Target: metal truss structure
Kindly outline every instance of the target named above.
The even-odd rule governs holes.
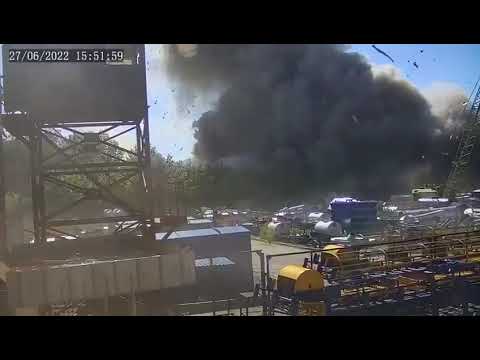
[[[6,111],[4,101],[5,78],[1,78],[0,134],[4,130],[26,146],[30,155],[30,174],[32,194],[33,243],[45,243],[49,237],[68,236],[72,238],[85,237],[70,229],[80,226],[91,229],[100,224],[115,224],[107,228],[120,232],[141,231],[145,234],[152,233],[147,229],[153,225],[153,199],[151,195],[151,155],[147,99],[142,90],[145,75],[144,46],[132,46],[136,52],[136,64],[142,66],[133,71],[112,71],[108,68],[95,73],[109,81],[114,73],[126,81],[125,88],[141,89],[130,95],[137,97],[132,107],[140,111],[125,112],[132,115],[105,115],[106,108],[108,114],[117,114],[111,108],[118,99],[105,96],[105,109],[93,110],[92,115],[76,123],[78,114],[61,113],[64,121],[40,118],[32,114]],[[6,190],[3,165],[2,143],[0,138],[0,244],[6,252],[5,203]],[[119,143],[118,138],[123,135],[136,138],[135,149],[129,149]],[[121,92],[117,96],[125,96],[125,102],[130,98]],[[55,109],[55,103],[44,105]],[[90,96],[88,85],[83,90]],[[116,120],[116,116],[125,118]]]
[[[36,121],[23,114],[3,114],[3,125],[12,135],[26,145],[30,152],[31,162],[32,203],[34,231],[34,242],[44,243],[48,236],[66,235],[77,238],[78,234],[69,233],[61,228],[76,225],[116,223],[116,232],[129,231],[136,229],[146,229],[152,222],[152,207],[150,169],[150,148],[148,115],[137,121],[90,122],[86,123],[52,123]],[[87,200],[104,201],[117,207],[126,213],[118,216],[99,216],[67,218],[61,216]],[[77,194],[76,199],[61,207],[53,210],[49,208],[45,190],[53,186],[63,188],[66,194]],[[112,142],[116,137],[135,131],[136,139],[136,149],[132,151]],[[133,204],[112,189],[130,183],[136,190],[137,206]],[[113,131],[120,131],[113,135],[109,135]]]
[[[480,127],[480,93],[479,78],[472,92],[474,96],[467,114],[466,123],[452,168],[446,183],[445,194],[449,196],[464,187],[469,186],[466,183],[465,175],[468,170],[471,163],[474,148],[478,139]],[[471,101],[472,96],[470,98]]]
[[[7,250],[6,231],[6,195],[4,169],[3,143],[4,131],[3,126],[0,120],[0,256],[5,255]],[[3,75],[0,79],[0,113],[4,112],[3,111]]]

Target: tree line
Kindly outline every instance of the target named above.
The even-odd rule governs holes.
[[[251,199],[253,189],[246,174],[240,173],[219,164],[211,165],[197,163],[191,159],[180,161],[174,160],[171,155],[163,156],[152,146],[151,153],[151,166],[152,194],[157,214],[168,212],[175,213],[179,208],[182,213],[187,209],[197,209],[204,206],[213,208],[223,206],[235,206],[239,200]],[[107,186],[110,191],[135,207],[140,207],[143,199],[140,195],[141,191],[138,177],[134,176],[127,181],[118,183],[123,174],[116,172],[85,175],[80,174],[60,176],[59,178],[69,183],[72,187],[58,186],[46,181],[45,193],[48,209],[59,209],[75,201],[84,194],[75,191],[75,187],[84,189],[95,188],[94,182]],[[3,148],[5,181],[7,194],[7,207],[12,209],[12,204],[21,199],[26,211],[31,207],[32,189],[30,180],[31,170],[30,155],[26,145],[15,139],[7,136]],[[132,154],[123,152],[117,148],[118,142],[109,140],[114,147],[104,146],[100,152],[83,152],[82,147],[74,147],[64,153],[79,162],[108,162],[114,158],[130,161],[136,160]],[[64,159],[64,154],[56,154],[55,144],[64,149],[70,144],[81,140],[79,135],[73,134],[66,139],[56,136],[48,136],[49,140],[42,144],[45,159],[51,158],[45,162],[45,167]]]

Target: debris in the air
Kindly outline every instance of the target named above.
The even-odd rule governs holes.
[[[358,118],[354,115],[352,115],[352,119],[357,125],[359,122]]]
[[[424,159],[425,159],[425,156],[423,154],[421,158]]]
[[[425,51],[422,49],[421,48],[420,53],[423,53]]]
[[[175,92],[175,89],[170,90],[173,92]]]
[[[451,135],[449,139],[451,141],[453,137],[453,135]]]
[[[179,151],[183,151],[183,147],[182,146],[179,150]]]
[[[418,70],[419,67],[417,63],[415,62],[413,62],[413,64]]]
[[[462,106],[466,106],[468,104],[468,100],[466,103],[465,101],[462,105]]]
[[[375,49],[375,50],[383,55],[392,61],[393,64],[394,61],[391,56],[390,56],[386,53],[378,48],[374,45],[371,46]]]
[[[156,100],[155,99],[154,104],[157,104],[158,101]]]
[[[442,152],[441,155],[446,156],[450,155],[449,154],[445,152]]]

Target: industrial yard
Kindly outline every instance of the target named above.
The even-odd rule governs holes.
[[[191,115],[199,97],[218,81],[230,85],[211,109],[205,109],[192,120],[192,156],[181,161],[157,151],[158,123],[166,122],[166,113],[155,110],[162,97],[152,98],[152,81],[156,76],[151,45],[62,45],[71,61],[47,60],[57,51],[50,45],[2,45],[3,73],[1,80],[0,149],[0,314],[13,316],[480,316],[480,180],[477,155],[478,127],[480,123],[480,80],[473,86],[470,97],[455,92],[455,105],[442,93],[447,119],[434,110],[438,104],[403,80],[377,70],[363,58],[332,45],[235,45],[176,44],[163,46],[167,75],[174,76],[177,87],[168,91],[177,107],[177,117],[190,118],[178,109],[184,100]],[[358,81],[346,86],[339,71],[325,71],[340,64],[352,70]],[[351,95],[353,106],[333,89],[334,85]],[[374,45],[372,50],[394,62],[388,54]],[[182,129],[170,140],[180,142]],[[238,63],[245,65],[239,75],[235,75]],[[178,157],[184,147],[175,145]],[[244,58],[242,49],[253,56]]]

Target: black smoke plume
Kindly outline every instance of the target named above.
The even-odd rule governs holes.
[[[193,152],[198,159],[211,163],[221,163],[232,168],[244,177],[252,196],[295,199],[331,192],[355,194],[364,197],[387,198],[389,194],[406,191],[417,182],[440,182],[445,180],[456,145],[451,139],[452,132],[431,110],[430,104],[416,88],[407,82],[385,74],[374,74],[371,66],[359,53],[347,52],[344,46],[295,44],[267,45],[201,45],[188,47],[188,57],[180,46],[169,46],[168,73],[186,87],[199,89],[216,88],[223,90],[216,108],[203,114],[194,124],[196,144]]]

